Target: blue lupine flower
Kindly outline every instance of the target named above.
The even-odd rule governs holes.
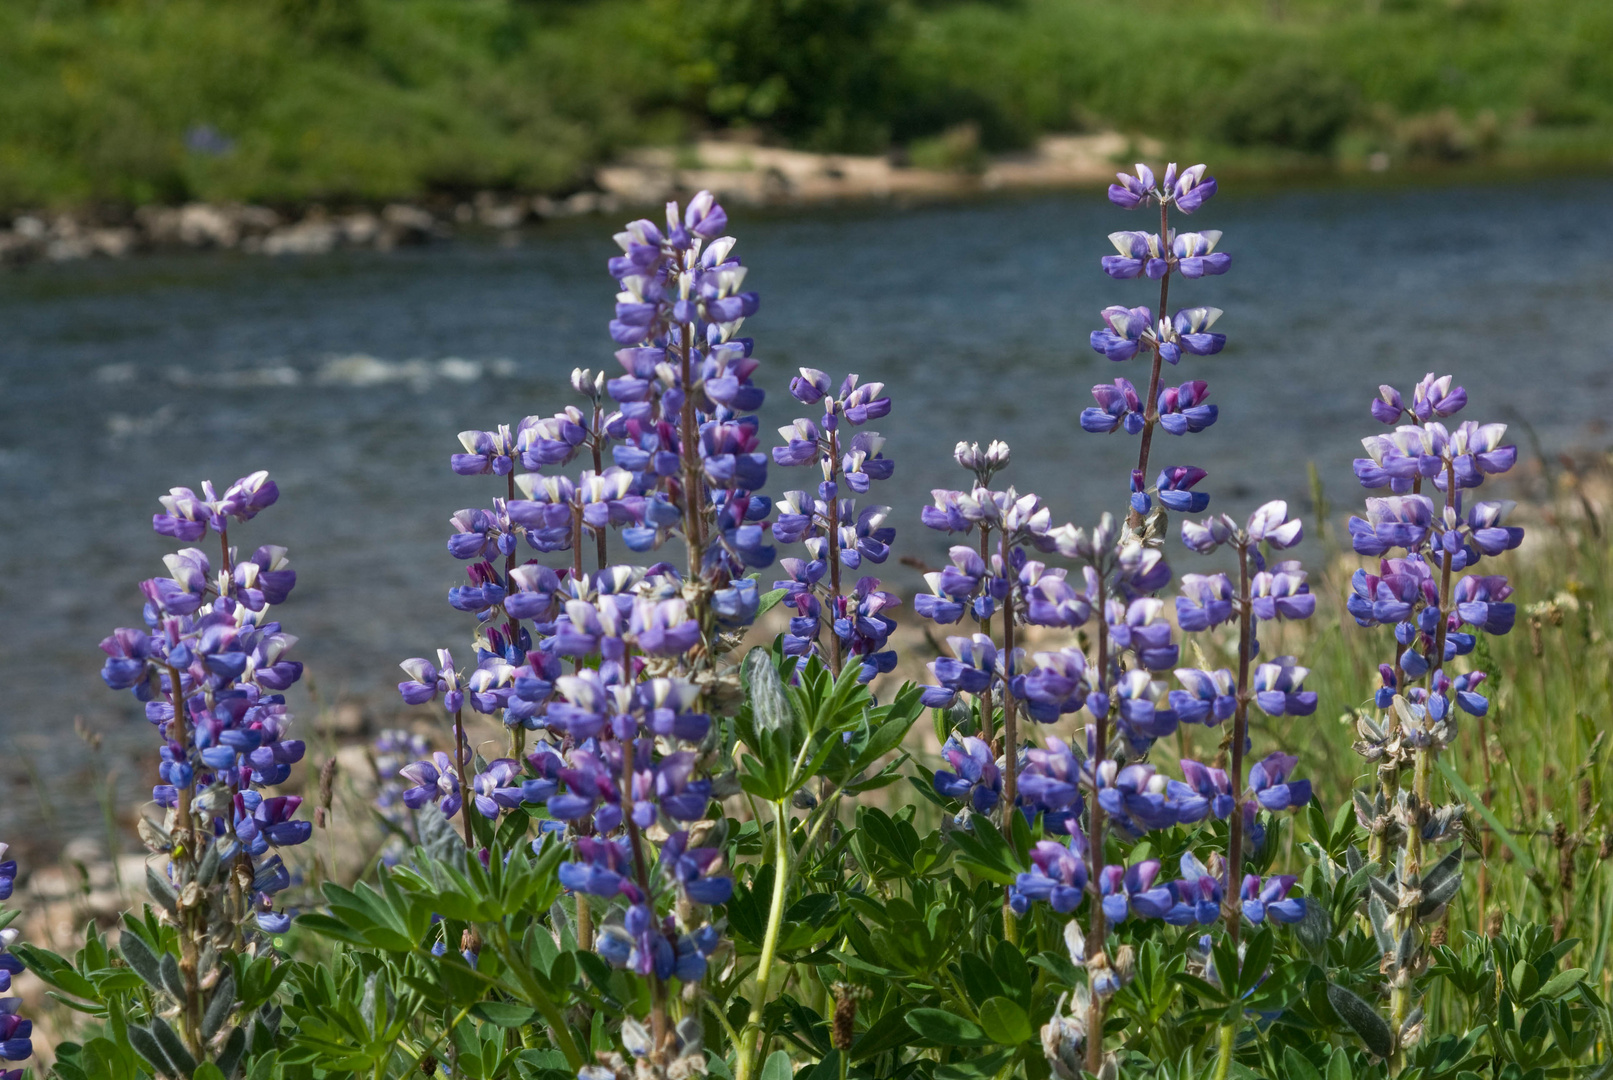
[[[1293,656],[1277,657],[1275,662],[1260,664],[1252,681],[1256,704],[1269,716],[1276,717],[1285,715],[1302,716],[1313,714],[1317,703],[1317,693],[1301,689],[1309,669],[1298,666]]]
[[[1175,899],[1168,888],[1154,885],[1160,869],[1160,861],[1150,859],[1128,866],[1106,865],[1098,877],[1099,893],[1105,916],[1110,923],[1118,925],[1132,913],[1141,918],[1162,918],[1174,905]]]
[[[1305,917],[1306,901],[1299,898],[1288,898],[1288,894],[1297,879],[1290,875],[1275,875],[1262,881],[1258,875],[1248,874],[1243,878],[1240,896],[1242,914],[1251,922],[1259,925],[1267,916],[1279,923],[1296,923]]]
[[[1033,869],[1016,876],[1015,888],[1021,896],[1032,902],[1047,901],[1056,913],[1067,914],[1075,910],[1083,898],[1087,880],[1087,866],[1073,836],[1067,844],[1049,840],[1040,841],[1033,846],[1030,857]]]
[[[1177,387],[1168,387],[1161,390],[1157,402],[1160,426],[1169,433],[1178,436],[1201,431],[1214,424],[1219,415],[1217,406],[1203,403],[1208,393],[1208,385],[1202,380],[1192,380]]]
[[[1182,877],[1170,885],[1177,902],[1163,915],[1164,921],[1172,925],[1209,925],[1220,919],[1224,885],[1221,878],[1214,876],[1196,856],[1189,852],[1182,854],[1180,862]]]
[[[1263,809],[1274,812],[1298,807],[1310,802],[1311,785],[1309,780],[1288,781],[1288,777],[1297,762],[1297,757],[1279,752],[1274,752],[1252,766],[1249,775],[1249,787]]]
[[[1174,673],[1184,689],[1169,691],[1169,701],[1171,709],[1182,723],[1218,724],[1233,715],[1236,705],[1234,680],[1230,669],[1221,669],[1211,673],[1199,669],[1179,668]]]
[[[1098,406],[1085,408],[1080,415],[1079,422],[1082,428],[1091,433],[1110,433],[1124,427],[1128,434],[1136,434],[1144,428],[1145,420],[1140,399],[1134,385],[1124,378],[1116,378],[1112,384],[1098,384],[1091,389]]]
[[[933,779],[934,790],[945,797],[966,800],[975,813],[988,814],[1001,798],[1002,774],[986,743],[974,736],[950,736],[941,753],[951,766],[951,770],[936,770]]]
[[[1208,505],[1210,497],[1207,493],[1191,491],[1193,487],[1208,474],[1204,470],[1191,466],[1173,466],[1162,470],[1156,480],[1156,489],[1160,502],[1171,510],[1186,513],[1199,513]]]

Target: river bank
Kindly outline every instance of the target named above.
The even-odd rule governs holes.
[[[388,249],[448,238],[461,229],[505,232],[538,222],[581,215],[649,211],[674,198],[707,188],[731,205],[780,206],[871,201],[946,199],[997,191],[1052,190],[1102,186],[1133,151],[1158,156],[1159,144],[1114,133],[1043,137],[1032,151],[988,158],[980,154],[967,130],[938,151],[951,167],[923,167],[889,156],[817,153],[710,139],[684,147],[634,150],[594,172],[590,186],[565,198],[484,191],[468,199],[332,208],[320,204],[280,209],[262,205],[191,203],[180,206],[142,206],[129,213],[98,211],[17,214],[0,234],[0,263],[19,265],[38,260],[61,262],[93,257],[121,258],[145,252],[185,249],[221,249],[268,255],[316,255],[342,248]]]

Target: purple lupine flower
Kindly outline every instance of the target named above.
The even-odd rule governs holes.
[[[1010,684],[1011,693],[1023,704],[1026,715],[1031,719],[1044,723],[1053,723],[1063,716],[1077,712],[1084,706],[1086,697],[1090,690],[1085,655],[1079,648],[1066,648],[1060,650],[1034,653],[1028,664],[1022,665]]]
[[[1429,372],[1414,388],[1413,403],[1409,411],[1420,421],[1426,421],[1435,416],[1447,417],[1460,411],[1467,404],[1467,393],[1463,387],[1452,387],[1453,376],[1447,375],[1438,377]]]
[[[1252,579],[1250,591],[1252,612],[1257,619],[1270,620],[1277,618],[1302,620],[1309,618],[1315,611],[1315,596],[1310,593],[1305,572],[1297,560],[1277,562],[1268,570],[1258,572]]]
[[[1079,422],[1082,428],[1091,433],[1111,433],[1123,427],[1130,434],[1138,434],[1144,426],[1145,420],[1139,396],[1134,385],[1124,378],[1116,378],[1112,384],[1098,384],[1091,389],[1098,406],[1085,408],[1080,415]]]
[[[522,778],[519,763],[510,758],[502,758],[488,763],[487,768],[474,776],[470,782],[473,802],[477,811],[487,818],[496,819],[502,811],[518,807],[524,798],[522,785],[518,781]]]
[[[731,897],[733,892],[733,878],[726,873],[721,849],[714,847],[687,847],[688,836],[687,832],[676,832],[669,837],[663,848],[663,864],[670,868],[671,876],[682,893],[690,902],[709,905],[725,904]]]
[[[1217,189],[1216,179],[1204,175],[1207,168],[1203,163],[1184,169],[1172,184],[1172,175],[1175,171],[1174,162],[1166,171],[1164,186],[1173,204],[1184,214],[1192,214],[1214,195]]]
[[[1260,664],[1256,671],[1253,682],[1256,703],[1268,716],[1277,717],[1285,715],[1300,716],[1311,715],[1316,709],[1317,693],[1303,690],[1303,681],[1309,670],[1298,666],[1294,656],[1277,657],[1275,662]]]
[[[1160,345],[1161,359],[1176,365],[1184,352],[1195,355],[1214,355],[1224,349],[1226,338],[1224,334],[1209,332],[1223,313],[1222,309],[1211,307],[1196,307],[1179,310],[1169,323],[1161,322],[1156,332]]]
[[[1219,820],[1226,820],[1234,810],[1236,802],[1232,793],[1230,780],[1225,770],[1206,766],[1196,761],[1184,759],[1179,763],[1184,779],[1182,785],[1205,802],[1209,814]],[[1179,793],[1178,798],[1183,800],[1185,793]]]
[[[430,759],[413,762],[399,770],[399,774],[413,785],[403,793],[404,804],[410,809],[417,810],[429,803],[438,805],[445,817],[451,817],[457,814],[462,804],[462,798],[453,761],[447,753],[437,751]]]
[[[1111,306],[1102,311],[1101,316],[1107,328],[1090,332],[1090,344],[1094,351],[1101,353],[1114,362],[1124,361],[1133,358],[1143,346],[1154,341],[1152,311],[1146,307],[1127,308],[1119,306]]]
[[[1032,902],[1045,901],[1059,914],[1068,914],[1078,907],[1083,897],[1087,881],[1087,866],[1073,838],[1067,844],[1049,840],[1039,841],[1032,849],[1030,856],[1033,868],[1017,876],[1015,886],[1020,895]]]
[[[1274,812],[1299,807],[1309,802],[1311,795],[1311,785],[1309,780],[1288,781],[1288,777],[1297,762],[1296,757],[1275,751],[1250,768],[1249,787],[1263,809]]]
[[[1101,264],[1105,273],[1118,280],[1133,279],[1143,275],[1156,280],[1164,276],[1169,266],[1164,247],[1158,235],[1140,231],[1120,231],[1110,234],[1108,238],[1118,254],[1101,258]]]
[[[1222,879],[1214,874],[1190,851],[1182,855],[1180,862],[1182,877],[1171,885],[1177,902],[1162,916],[1167,923],[1178,926],[1212,924],[1220,918],[1224,886]]]
[[[1469,509],[1465,521],[1473,545],[1484,555],[1494,556],[1508,550],[1515,550],[1522,542],[1525,532],[1521,527],[1507,526],[1501,524],[1516,506],[1511,500],[1477,502]]]
[[[1240,896],[1242,914],[1251,922],[1258,924],[1268,917],[1279,923],[1295,923],[1304,918],[1306,903],[1305,899],[1287,897],[1297,879],[1290,875],[1275,875],[1262,881],[1258,875],[1248,874],[1243,879]]]
[[[14,890],[15,881],[18,871],[18,865],[16,859],[9,859],[5,857],[9,849],[9,844],[0,843],[0,901],[9,900]],[[0,985],[0,993],[9,988],[9,981],[4,985]]]
[[[1454,588],[1452,598],[1456,606],[1456,613],[1461,623],[1473,626],[1491,635],[1504,635],[1510,631],[1515,621],[1516,605],[1505,602],[1513,591],[1504,576],[1469,575],[1459,579]]]
[[[1179,722],[1176,714],[1170,709],[1166,684],[1150,678],[1149,671],[1134,669],[1125,673],[1114,685],[1114,693],[1118,703],[1117,727],[1139,753],[1145,751],[1157,739],[1166,737],[1175,732]]]
[[[951,770],[936,770],[933,779],[934,790],[945,797],[966,800],[975,813],[985,814],[995,807],[1001,796],[1002,774],[986,743],[972,736],[954,736],[949,737],[941,752],[943,757],[952,766]]]
[[[1192,232],[1177,234],[1172,241],[1172,250],[1177,268],[1184,277],[1192,279],[1208,275],[1223,275],[1230,267],[1230,254],[1214,251],[1222,235],[1219,230],[1206,230],[1198,233]]]
[[[923,694],[924,705],[933,708],[950,707],[959,692],[977,695],[985,691],[1001,674],[996,646],[988,635],[976,634],[969,637],[949,637],[946,642],[955,655],[940,657],[927,665],[937,684],[925,687]]]
[[[491,475],[508,476],[513,470],[516,453],[515,440],[509,425],[501,425],[493,431],[468,430],[459,433],[458,438],[466,453],[451,455],[450,464],[452,471],[459,475]]]
[[[1143,163],[1135,164],[1136,175],[1117,173],[1118,184],[1109,185],[1108,195],[1112,203],[1124,209],[1132,209],[1144,204],[1155,195],[1155,178],[1151,169]]]
[[[561,862],[558,872],[560,884],[568,890],[610,899],[622,894],[636,902],[642,895],[632,878],[632,859],[625,836],[617,840],[580,835],[574,842],[574,852],[579,858],[575,861]]]
[[[1105,866],[1099,877],[1099,893],[1105,916],[1111,924],[1120,924],[1132,913],[1141,918],[1160,918],[1174,906],[1174,898],[1168,888],[1154,885],[1160,869],[1160,862],[1153,858],[1125,867],[1114,865]]]
[[[1233,586],[1225,573],[1203,575],[1188,573],[1181,576],[1180,590],[1182,595],[1176,598],[1175,603],[1179,626],[1185,632],[1201,632],[1222,624],[1232,622],[1236,617]]]
[[[1410,618],[1415,604],[1421,599],[1431,604],[1438,604],[1438,594],[1431,569],[1423,558],[1415,554],[1404,558],[1380,560],[1380,574],[1374,575],[1358,568],[1352,577],[1352,593],[1346,600],[1346,608],[1360,626],[1369,626],[1397,623]]]
[[[1163,616],[1165,602],[1155,597],[1141,597],[1126,605],[1112,599],[1106,606],[1106,617],[1109,627],[1111,645],[1115,652],[1130,650],[1136,655],[1141,665],[1149,671],[1161,671],[1171,668],[1177,661],[1180,648],[1171,641],[1171,626]]]
[[[1191,466],[1173,466],[1162,469],[1156,480],[1156,489],[1160,502],[1169,509],[1185,513],[1199,513],[1208,505],[1210,497],[1207,493],[1191,491],[1193,487],[1208,474],[1204,470]]]
[[[1182,723],[1218,724],[1234,715],[1236,704],[1234,680],[1230,669],[1219,669],[1213,673],[1191,668],[1178,668],[1174,673],[1184,689],[1170,691],[1168,697],[1171,709]]]
[[[1157,402],[1160,426],[1169,433],[1178,436],[1201,431],[1214,424],[1219,415],[1217,406],[1203,403],[1208,394],[1208,385],[1202,380],[1193,380],[1176,387],[1168,387],[1161,390]]]
[[[405,703],[412,705],[427,704],[442,695],[445,709],[450,713],[459,711],[463,704],[464,696],[450,651],[441,648],[438,652],[438,666],[423,658],[410,658],[399,665],[412,678],[397,685]]]
[[[1049,834],[1070,836],[1073,844],[1079,842],[1078,850],[1085,851],[1084,840],[1080,835],[1079,820],[1081,812],[1082,763],[1063,740],[1050,736],[1045,749],[1032,746],[1024,750],[1018,778],[1018,796],[1021,809],[1032,817],[1039,812],[1043,814],[1044,828]]]
[[[1411,551],[1419,548],[1427,538],[1433,526],[1435,512],[1432,500],[1424,495],[1397,495],[1366,500],[1367,518],[1352,517],[1348,524],[1353,549],[1359,554],[1371,556],[1382,555],[1396,547]]]
[[[1178,808],[1168,796],[1168,779],[1156,773],[1152,765],[1134,763],[1116,769],[1113,762],[1105,761],[1099,769],[1100,787],[1098,794],[1099,804],[1116,820],[1124,819],[1129,831],[1137,833],[1167,828],[1180,823]]]

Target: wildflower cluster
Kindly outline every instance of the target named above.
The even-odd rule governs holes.
[[[1125,208],[1158,202],[1161,234],[1119,233],[1111,237],[1121,255],[1104,259],[1105,272],[1122,279],[1144,275],[1161,282],[1160,310],[1108,308],[1092,347],[1117,362],[1150,350],[1154,364],[1146,400],[1127,379],[1093,389],[1100,406],[1081,415],[1087,431],[1143,434],[1139,463],[1131,478],[1130,523],[1123,529],[1108,514],[1092,532],[1052,523],[1038,498],[991,490],[990,479],[1008,460],[1007,446],[958,446],[957,461],[977,474],[972,491],[936,491],[924,523],[949,532],[979,532],[979,544],[952,547],[950,568],[927,575],[931,593],[916,600],[918,613],[944,624],[974,615],[981,632],[947,640],[953,654],[930,665],[937,684],[924,692],[926,705],[949,709],[968,693],[968,731],[958,731],[942,750],[951,767],[935,773],[936,792],[968,803],[960,822],[997,811],[1006,833],[1011,808],[1055,837],[1037,841],[1006,897],[1009,912],[1022,917],[1038,901],[1071,915],[1088,899],[1089,932],[1073,931],[1072,960],[1087,969],[1083,1015],[1066,1019],[1051,1038],[1065,1048],[1079,1043],[1087,1071],[1099,1073],[1105,1058],[1099,1032],[1105,1004],[1129,979],[1106,946],[1111,927],[1135,917],[1186,926],[1224,921],[1235,943],[1242,923],[1293,922],[1304,916],[1305,902],[1288,896],[1296,878],[1245,873],[1246,856],[1264,842],[1260,816],[1307,805],[1311,785],[1291,777],[1297,759],[1278,750],[1245,770],[1249,704],[1274,717],[1311,715],[1317,696],[1303,687],[1306,671],[1290,656],[1256,664],[1262,621],[1308,618],[1315,608],[1303,568],[1293,560],[1266,565],[1265,551],[1292,548],[1302,532],[1282,501],[1261,506],[1242,527],[1226,515],[1182,526],[1182,541],[1200,554],[1230,545],[1240,561],[1236,585],[1225,573],[1183,575],[1173,626],[1159,593],[1172,579],[1159,547],[1166,511],[1199,513],[1210,497],[1193,489],[1207,474],[1197,467],[1168,467],[1145,487],[1149,440],[1155,425],[1177,435],[1205,430],[1218,416],[1202,380],[1159,390],[1160,364],[1221,351],[1225,338],[1208,330],[1221,312],[1197,307],[1165,317],[1170,278],[1225,273],[1229,257],[1212,252],[1218,233],[1176,235],[1168,229],[1168,208],[1192,214],[1216,189],[1200,165],[1179,174],[1173,164],[1158,187],[1146,166],[1111,189],[1111,199]],[[1230,823],[1228,848],[1205,861],[1190,850],[1180,857],[1181,878],[1164,879],[1159,858],[1109,864],[1107,845],[1138,842],[1150,833],[1214,819]],[[1154,744],[1186,725],[1218,726],[1229,720],[1230,769],[1183,759],[1180,779],[1167,777],[1146,761]],[[1238,671],[1181,667],[1175,632],[1201,633],[1236,625]],[[1014,721],[1020,713],[1044,725],[1083,711],[1090,715],[1079,748],[1049,736],[1044,747],[1022,746]],[[1015,627],[1028,625],[1073,630],[1093,624],[1082,644],[1030,654],[1015,645]],[[1030,557],[1031,551],[1080,563],[1080,583]],[[1002,704],[1003,742],[993,748],[994,694]],[[1002,644],[990,634],[990,620],[1001,613]]]
[[[212,1032],[204,1032],[204,992],[218,982],[219,951],[232,948],[261,949],[267,935],[285,932],[291,916],[275,907],[275,896],[293,882],[279,851],[308,841],[313,825],[296,817],[302,798],[264,792],[284,782],[304,753],[304,742],[287,737],[291,719],[283,692],[301,677],[303,665],[287,656],[297,639],[283,631],[273,609],[286,601],[297,580],[284,548],[265,545],[245,556],[230,542],[230,526],[250,521],[279,498],[276,484],[262,471],[241,478],[220,494],[207,482],[200,493],[178,487],[160,499],[164,511],[152,518],[156,533],[186,542],[202,541],[210,531],[218,536],[218,568],[201,548],[187,547],[164,558],[169,576],[142,581],[144,628],[119,628],[102,641],[104,682],[113,689],[133,692],[162,741],[160,775],[151,797],[166,813],[161,821],[142,820],[140,834],[151,852],[168,857],[165,868],[152,878],[155,898],[179,931],[181,977],[167,987],[178,1003],[181,1038],[188,1054],[199,1055]]]
[[[1356,816],[1371,838],[1369,855],[1378,872],[1367,914],[1385,954],[1391,989],[1391,1027],[1397,1052],[1417,1042],[1423,1028],[1413,983],[1426,961],[1417,944],[1417,926],[1439,920],[1461,885],[1460,850],[1429,868],[1424,845],[1461,841],[1463,805],[1434,806],[1430,787],[1434,763],[1455,739],[1459,712],[1483,719],[1490,705],[1480,690],[1488,674],[1460,659],[1473,654],[1480,634],[1501,635],[1510,631],[1517,615],[1507,577],[1476,571],[1484,559],[1519,547],[1524,530],[1505,524],[1514,503],[1475,497],[1487,478],[1508,472],[1517,460],[1516,447],[1505,443],[1505,424],[1447,421],[1466,406],[1469,395],[1448,376],[1427,374],[1407,398],[1387,384],[1371,405],[1371,416],[1394,431],[1363,438],[1366,455],[1353,463],[1362,487],[1390,493],[1366,498],[1366,517],[1351,517],[1348,531],[1356,553],[1379,559],[1375,569],[1356,569],[1345,606],[1359,626],[1392,628],[1392,657],[1381,664],[1374,712],[1357,712],[1358,752],[1376,767],[1378,784],[1372,794],[1356,793]]]
[[[727,216],[707,193],[683,209],[669,204],[665,226],[636,220],[615,237],[623,253],[608,265],[621,290],[610,330],[624,374],[611,378],[578,370],[571,383],[587,405],[492,430],[465,432],[450,465],[459,475],[503,477],[503,498],[453,514],[449,553],[468,562],[469,583],[449,592],[450,604],[477,617],[473,665],[460,669],[449,651],[405,661],[401,695],[412,706],[438,701],[454,725],[454,747],[400,768],[405,806],[461,816],[464,842],[474,850],[487,838],[475,825],[526,807],[571,855],[559,869],[559,883],[573,894],[577,940],[614,965],[650,979],[655,992],[648,1054],[671,1060],[675,1035],[666,1010],[667,984],[699,982],[720,937],[706,911],[727,901],[733,889],[720,849],[692,838],[712,803],[716,737],[708,706],[733,698],[733,676],[714,664],[758,614],[761,599],[751,570],[769,566],[767,468],[752,410],[762,403],[751,339],[735,336],[758,302],[723,230]],[[506,754],[488,761],[467,745],[465,708],[500,719],[510,735]],[[633,552],[653,551],[676,535],[687,554],[685,568],[610,564],[609,533]],[[851,485],[888,469],[862,438],[847,445],[844,471]],[[864,421],[872,408],[852,385],[828,411]],[[570,553],[569,565],[551,566],[521,548],[543,555]],[[574,477],[563,471],[580,457],[585,467]]]

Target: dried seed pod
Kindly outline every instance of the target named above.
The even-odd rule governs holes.
[[[433,1055],[428,1053],[421,1058],[419,1064],[419,1069],[422,1075],[427,1076],[433,1076],[436,1072],[438,1063],[437,1058]]]
[[[1584,819],[1591,815],[1594,803],[1592,782],[1589,777],[1581,777],[1578,789],[1578,810],[1583,828]]]
[[[1499,937],[1503,927],[1503,916],[1501,910],[1492,910],[1489,914],[1486,924],[1486,935],[1493,938]]]

